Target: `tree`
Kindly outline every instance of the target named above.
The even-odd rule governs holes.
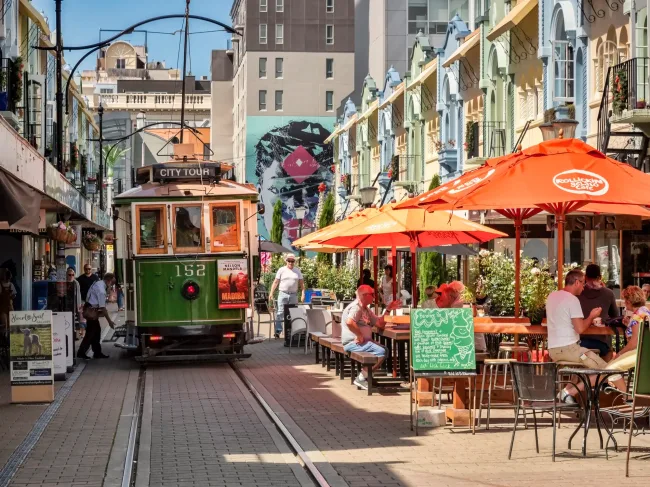
[[[282,203],[280,199],[277,199],[273,209],[272,225],[270,233],[270,240],[275,243],[282,245],[283,236],[284,228],[282,217]]]
[[[335,211],[335,202],[334,195],[331,191],[327,196],[324,202],[318,224],[319,229],[324,228],[334,223],[335,221],[334,215]],[[331,258],[330,254],[320,252],[317,256],[317,262],[320,262],[330,264],[331,262]]]
[[[116,163],[122,159],[126,155],[130,149],[128,148],[121,149],[113,146],[103,146],[102,151],[104,164],[106,168],[106,173],[108,177],[113,177],[113,169]]]
[[[443,264],[441,255],[435,252],[424,252],[419,254],[418,276],[420,285],[419,287],[421,300],[426,299],[425,288],[432,285],[437,286],[443,279]],[[435,174],[431,181],[428,189],[429,191],[434,189],[440,185],[440,178],[438,174]]]

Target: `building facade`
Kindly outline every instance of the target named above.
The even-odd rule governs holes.
[[[212,116],[212,125],[221,127],[213,136],[225,143],[231,125],[232,163],[236,180],[255,184],[268,211],[260,219],[260,234],[268,238],[272,219],[272,209],[278,199],[282,202],[286,246],[299,235],[300,227],[295,208],[309,209],[302,223],[305,233],[314,227],[319,197],[318,186],[322,183],[333,187],[333,155],[331,146],[324,143],[335,123],[335,112],[343,96],[353,91],[354,83],[354,0],[287,2],[280,0],[235,0],[231,10],[232,25],[241,35],[235,35],[226,50],[213,52],[213,106],[224,108],[231,104],[232,112],[214,110]],[[231,76],[231,90],[224,89],[227,76]],[[222,119],[229,115],[231,123]],[[232,66],[225,59],[229,56]]]

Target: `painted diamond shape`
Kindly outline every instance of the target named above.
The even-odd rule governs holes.
[[[287,157],[285,159],[282,166],[286,173],[294,179],[297,183],[301,183],[318,170],[319,166],[318,162],[314,159],[304,147],[300,146]]]

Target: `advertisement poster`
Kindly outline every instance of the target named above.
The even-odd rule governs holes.
[[[69,340],[71,335],[70,332],[73,326],[72,312],[54,312],[52,317],[53,327],[53,347],[52,351],[54,370],[54,375],[57,380],[61,379],[65,380],[65,376],[68,366],[68,357],[72,358],[71,344]]]
[[[247,260],[245,259],[218,260],[218,301],[220,309],[246,308],[249,307],[249,293],[250,291]]]
[[[15,311],[10,313],[10,342],[11,386],[41,386],[53,384],[53,361],[52,312],[48,310],[41,311]]]

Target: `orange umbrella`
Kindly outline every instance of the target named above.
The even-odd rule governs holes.
[[[324,245],[343,245],[349,248],[375,248],[389,246],[393,248],[400,247],[407,247],[411,249],[412,268],[413,302],[415,303],[417,285],[415,277],[416,261],[416,247],[427,247],[439,245],[479,243],[508,235],[444,211],[432,213],[422,208],[396,210],[394,205],[386,205],[379,209],[377,214],[368,218],[362,222],[337,232],[320,243]]]
[[[556,215],[558,243],[558,281],[561,288],[562,278],[564,223],[566,214],[577,211],[589,211],[591,203],[610,204],[620,213],[622,206],[630,206],[629,214],[637,214],[650,204],[650,196],[641,191],[632,191],[637,187],[646,187],[650,182],[650,176],[625,164],[607,157],[592,147],[577,139],[555,139],[497,159],[490,160],[483,166],[431,191],[400,205],[401,207],[424,206],[430,211],[444,209],[483,210],[492,209],[515,221],[516,245],[515,255],[516,277],[518,282],[519,276],[520,233],[523,220],[543,211]],[[515,286],[515,306],[517,316],[519,311],[519,285]]]

